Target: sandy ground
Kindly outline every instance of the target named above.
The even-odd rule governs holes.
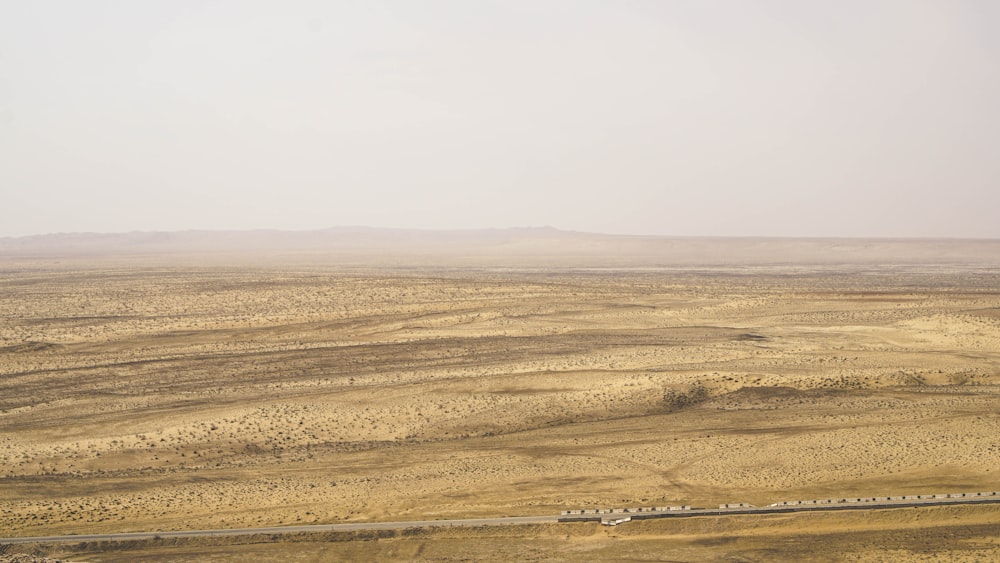
[[[552,513],[571,508],[775,501],[834,497],[1000,490],[1000,273],[986,268],[794,268],[574,271],[211,268],[21,267],[0,274],[0,522],[7,536]],[[952,519],[967,519],[969,556],[1000,553],[997,543],[976,543],[1000,521],[995,510],[955,508],[900,525],[867,527],[869,549],[909,549],[888,531],[946,527]],[[616,529],[640,551],[674,540],[694,550],[678,560],[716,557],[686,540],[710,541],[722,521],[691,532],[649,523]],[[604,540],[590,544],[568,531],[545,529],[536,559],[609,542],[603,528],[583,533]],[[379,546],[396,542],[398,559],[431,557],[451,539],[434,536],[416,557],[402,538],[379,539]],[[813,534],[847,535],[855,524],[815,517]],[[925,547],[935,553],[964,540],[947,531]],[[758,537],[735,551],[770,549]],[[532,551],[530,534],[512,544]],[[862,548],[851,558],[870,560]]]
[[[575,524],[419,530],[380,533],[300,534],[276,538],[258,537],[118,542],[113,550],[98,542],[73,544],[16,546],[30,551],[45,552],[70,561],[110,562],[123,560],[162,561],[381,561],[394,560],[417,561],[747,561],[937,561],[974,562],[995,560],[1000,534],[1000,510],[995,507],[952,507],[942,508],[856,513],[804,514],[646,521],[610,529],[596,524]],[[0,555],[0,562],[30,563],[34,559]]]

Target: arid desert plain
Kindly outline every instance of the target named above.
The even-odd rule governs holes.
[[[65,260],[17,257],[0,264],[0,537],[549,514],[594,507],[767,503],[795,499],[1000,490],[1000,266],[985,264],[841,264],[647,267],[399,267],[301,261]],[[849,512],[652,520],[612,528],[588,523],[215,539],[0,546],[0,556],[27,552],[78,561],[145,560],[775,560],[995,560],[1000,557],[1000,504]]]

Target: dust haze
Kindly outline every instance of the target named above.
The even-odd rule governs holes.
[[[79,534],[555,515],[570,510],[916,495],[1000,490],[1000,161],[996,154],[1000,117],[1000,4],[987,1],[880,0],[863,2],[582,0],[194,2],[0,1],[0,539]],[[611,560],[1000,560],[1000,508],[981,504],[816,513],[729,515],[635,521],[612,527],[590,522],[288,534],[0,544],[0,562],[50,557],[76,561]]]

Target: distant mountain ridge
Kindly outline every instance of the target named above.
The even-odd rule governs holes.
[[[549,227],[530,227],[499,229],[439,230],[394,229],[363,227],[336,227],[328,229],[305,231],[259,230],[235,231],[160,231],[117,233],[66,233],[0,238],[0,259],[40,259],[86,257],[150,257],[175,255],[280,257],[289,255],[360,264],[435,264],[468,266],[523,265],[528,266],[639,267],[706,265],[827,264],[976,264],[1000,266],[1000,239],[779,238],[757,237],[685,237],[618,235],[565,231]]]

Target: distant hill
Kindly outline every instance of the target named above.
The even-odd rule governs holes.
[[[139,259],[180,257],[227,260],[300,260],[362,265],[496,267],[644,267],[782,265],[969,265],[1000,266],[1000,239],[903,239],[690,237],[630,236],[563,231],[552,228],[522,228],[443,231],[339,227],[312,231],[279,231],[275,230],[144,232],[106,234],[84,233],[56,234],[0,239],[0,260],[9,261],[102,258]]]

